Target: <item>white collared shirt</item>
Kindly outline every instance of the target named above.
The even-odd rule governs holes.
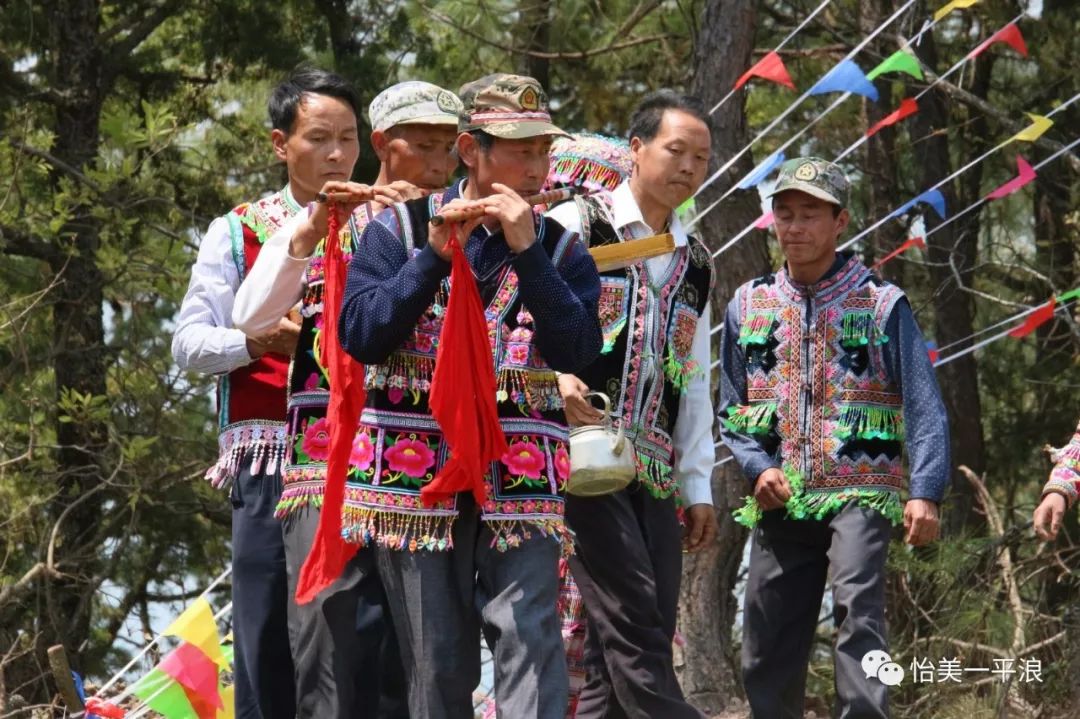
[[[192,268],[189,286],[181,307],[171,345],[173,357],[180,369],[209,374],[224,374],[254,361],[247,351],[245,332],[233,327],[231,318],[236,292],[242,282],[234,258],[229,221],[224,217],[218,217],[209,227],[200,244],[197,259]]]
[[[711,315],[710,304],[706,306],[697,323],[691,351],[693,359],[703,371],[691,379],[679,399],[679,412],[672,435],[675,454],[674,476],[678,482],[685,507],[697,504],[712,504],[711,477],[716,453],[712,434],[713,410],[708,369],[711,365],[710,336]],[[627,180],[611,192],[614,228],[623,239],[639,239],[657,234],[646,223]],[[569,230],[581,234],[582,226],[576,203],[567,201],[547,214]],[[661,278],[675,258],[674,252],[646,260],[647,271],[653,280]],[[673,212],[668,231],[672,234],[676,248],[686,246],[689,242],[686,230]],[[642,374],[655,373],[661,382],[662,369],[653,357],[643,357]]]

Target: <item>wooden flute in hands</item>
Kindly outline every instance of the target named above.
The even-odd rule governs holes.
[[[482,217],[486,214],[481,206],[462,209],[445,209],[430,219],[430,225],[437,226],[447,223],[458,223]],[[576,194],[581,194],[581,190],[573,185],[543,192],[523,198],[530,206],[560,202],[570,198]]]

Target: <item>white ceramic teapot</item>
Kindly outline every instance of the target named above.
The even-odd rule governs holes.
[[[621,490],[631,483],[636,476],[635,452],[632,442],[625,437],[621,421],[617,423],[617,428],[613,430],[610,409],[610,400],[604,393],[590,392],[585,397],[599,397],[604,403],[603,424],[577,427],[570,430],[569,437],[571,470],[566,490],[570,494],[584,497],[605,495]]]

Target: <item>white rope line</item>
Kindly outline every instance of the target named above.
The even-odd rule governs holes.
[[[95,692],[94,697],[99,697],[110,688],[129,670],[144,656],[155,646],[161,641],[163,635],[159,634],[152,639],[148,644],[119,671],[115,674],[99,689]],[[204,598],[231,574],[232,569],[231,566],[227,568],[205,588],[196,599]]]
[[[701,185],[695,193],[695,197],[704,189],[710,185],[725,172],[754,145],[765,136],[797,108],[810,95],[818,83],[814,83],[763,130],[756,135],[749,143],[733,156]],[[865,38],[839,62],[827,71],[826,75],[836,67],[852,58],[872,41],[879,34],[910,7],[916,0],[907,0],[902,6]]]
[[[806,27],[813,18],[823,10],[826,6],[830,4],[831,0],[825,0],[775,47],[772,52],[778,52],[792,39],[802,30]],[[709,112],[710,116],[714,113],[732,97],[738,91],[733,87]]]

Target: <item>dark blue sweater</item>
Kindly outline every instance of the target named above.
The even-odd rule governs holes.
[[[442,280],[449,275],[451,264],[438,256],[426,241],[426,233],[418,233],[413,257],[408,257],[396,213],[390,208],[366,226],[350,263],[340,316],[339,337],[344,349],[358,361],[369,364],[381,364],[401,346],[433,299]],[[500,230],[491,234],[481,225],[474,230],[464,250],[477,278],[481,301],[488,302],[496,290],[501,274],[497,269],[508,262],[518,274],[520,298],[533,316],[535,327],[534,342],[548,365],[558,372],[574,372],[593,362],[603,345],[598,318],[599,279],[595,264],[582,243],[573,242],[557,268],[539,240],[519,256],[511,252]],[[560,236],[566,231],[554,220],[538,217],[546,236]],[[444,191],[443,204],[460,196],[463,181]]]

